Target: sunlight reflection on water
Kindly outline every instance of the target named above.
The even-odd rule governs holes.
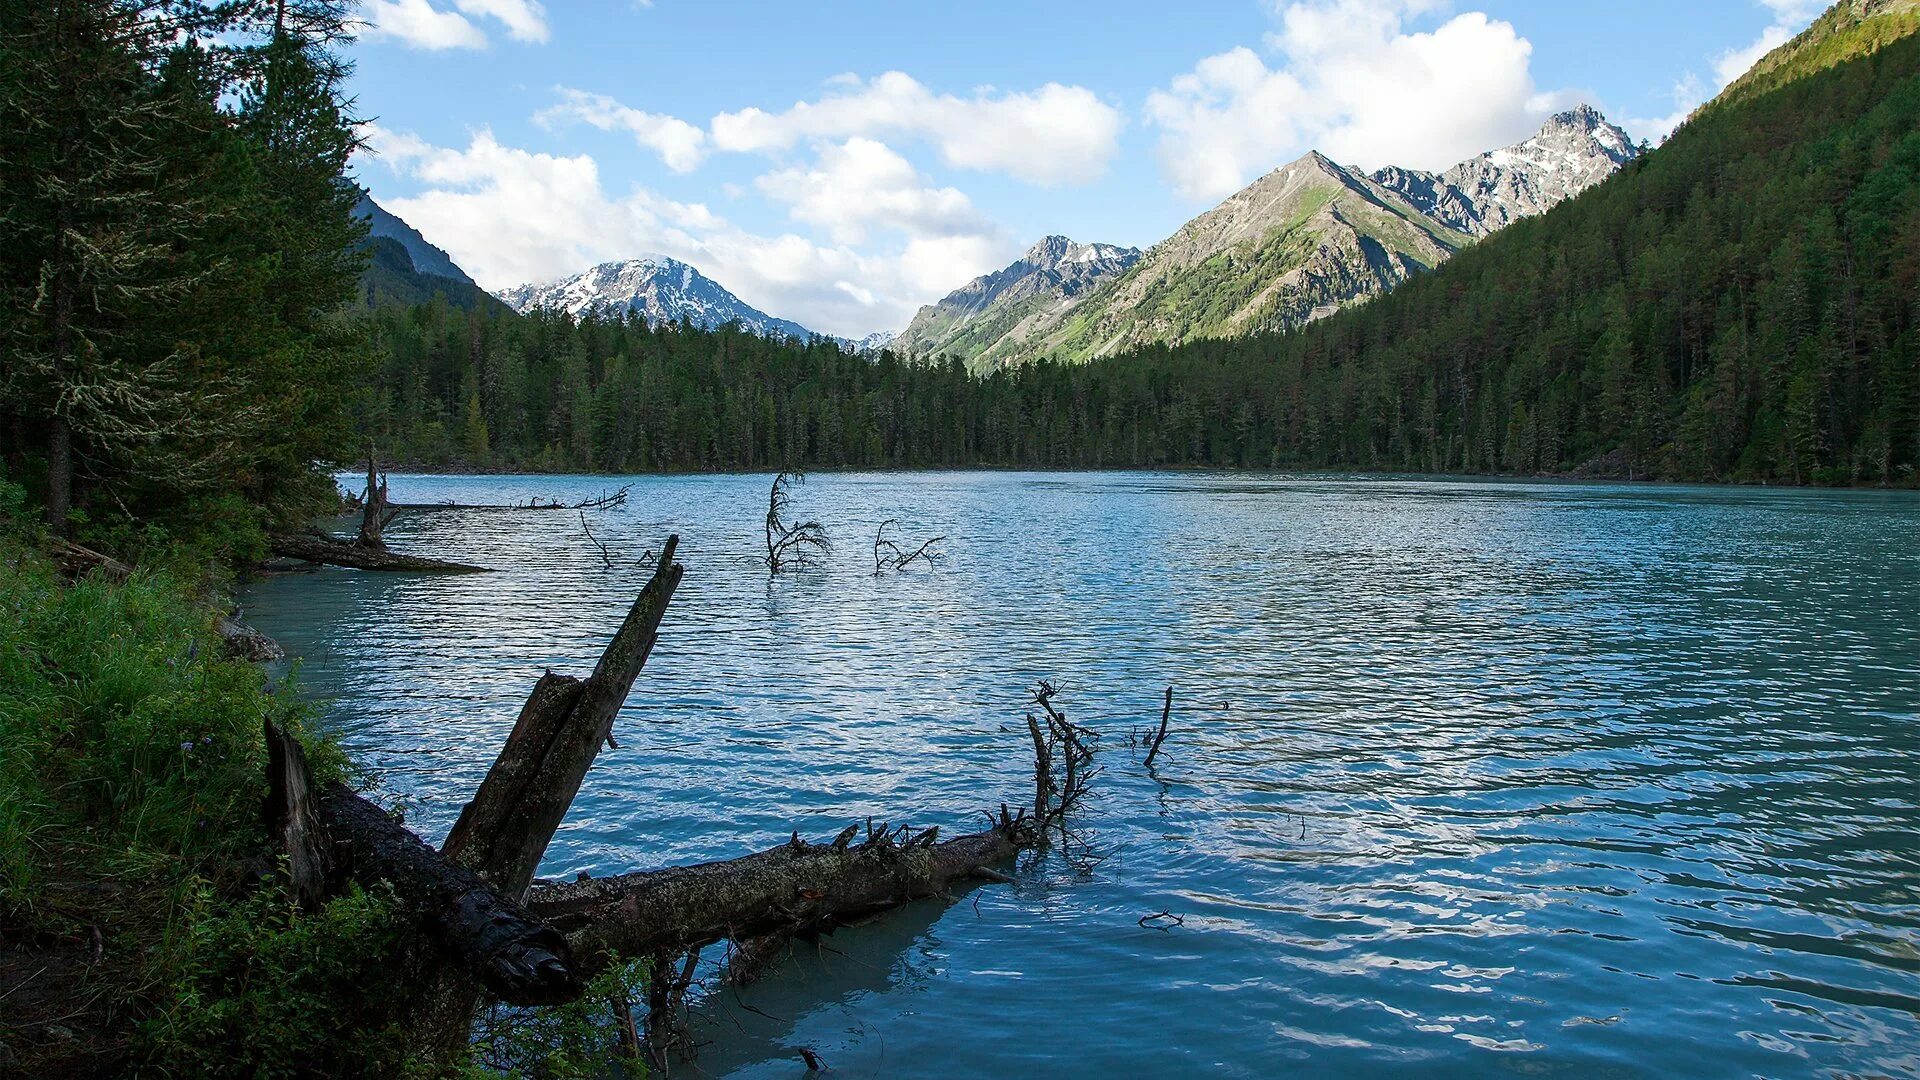
[[[810,1045],[842,1076],[1066,1074],[1371,1075],[1400,1072],[1711,1075],[1824,1072],[1920,1074],[1920,500],[1912,494],[1240,475],[923,473],[816,475],[796,495],[838,544],[827,570],[771,583],[753,563],[768,477],[637,478],[628,506],[593,518],[612,571],[569,513],[413,515],[390,528],[395,546],[497,567],[495,575],[437,578],[324,571],[263,580],[244,598],[257,625],[304,658],[299,675],[349,745],[413,803],[413,823],[437,840],[492,760],[527,690],[546,666],[584,675],[646,575],[638,556],[679,531],[687,574],[648,668],[542,869],[554,877],[725,857],[870,814],[967,829],[983,807],[1021,797],[1024,688],[1042,676],[1060,682],[1073,719],[1107,733],[1106,771],[1086,821],[1112,856],[1087,880],[1052,862],[949,907],[924,903],[806,949],[758,985],[714,993],[698,1008],[707,1074],[796,1076],[795,1045]],[[599,477],[393,477],[396,501],[576,499],[614,486]],[[948,540],[938,568],[874,579],[867,548],[885,518]],[[1165,685],[1176,685],[1175,728],[1152,779],[1124,745],[1129,730],[1155,721]],[[1186,917],[1170,932],[1136,925],[1163,908]]]

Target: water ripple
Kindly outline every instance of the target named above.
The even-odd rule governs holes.
[[[1044,862],[1015,887],[980,889],[953,906],[923,903],[797,952],[775,977],[700,1004],[709,1074],[791,1076],[794,1045],[812,1045],[844,1076],[998,1076],[1036,1070],[1152,1076],[1459,1074],[1920,1074],[1920,500],[1909,494],[1475,482],[1408,478],[1122,474],[856,474],[813,477],[797,496],[839,544],[827,570],[770,584],[753,564],[766,477],[638,478],[628,506],[594,519],[613,569],[568,514],[438,514],[402,517],[394,543],[502,568],[496,575],[433,580],[329,571],[265,580],[246,597],[254,621],[303,657],[299,674],[348,743],[412,801],[414,824],[435,837],[452,823],[542,669],[585,672],[646,575],[639,557],[678,531],[688,573],[648,668],[542,870],[604,872],[726,856],[871,814],[958,828],[1022,788],[1024,686],[1054,678],[1076,720],[1107,732],[1107,770],[1086,824],[1113,856],[1090,876]],[[497,502],[599,493],[600,478],[394,476],[395,499]],[[865,546],[885,518],[950,540],[937,569],[874,579]],[[1177,686],[1175,733],[1150,777],[1124,747],[1128,731],[1154,723],[1164,685]],[[1136,922],[1163,908],[1186,918],[1166,932]]]

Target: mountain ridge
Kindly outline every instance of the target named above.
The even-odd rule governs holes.
[[[1047,357],[1084,361],[1145,344],[1294,328],[1385,291],[1448,260],[1456,251],[1524,217],[1533,216],[1611,176],[1640,153],[1626,133],[1588,105],[1553,114],[1529,139],[1477,155],[1439,174],[1390,166],[1370,174],[1340,164],[1316,150],[1271,171],[1078,292],[1055,289],[1046,304],[1001,302],[1005,280],[1025,280],[1034,250],[1006,269],[978,278],[918,313],[899,343],[909,353],[954,353],[977,369],[1001,367]]]

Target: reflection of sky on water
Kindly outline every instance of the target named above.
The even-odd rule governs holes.
[[[707,1072],[790,1076],[793,1045],[810,1044],[844,1075],[1001,1075],[1045,1067],[1074,1074],[1267,1076],[1288,1062],[1316,1073],[1915,1073],[1920,1042],[1920,763],[1920,499],[1902,494],[1273,476],[923,473],[813,476],[796,496],[838,545],[827,571],[769,584],[754,564],[767,477],[640,478],[626,507],[592,518],[617,565],[609,572],[572,513],[422,514],[395,523],[394,543],[503,568],[503,573],[435,580],[328,571],[267,581],[249,597],[260,625],[306,657],[301,675],[354,747],[413,800],[415,823],[437,836],[479,779],[542,668],[585,673],[645,575],[637,557],[677,530],[688,572],[654,658],[543,868],[554,875],[722,857],[874,813],[962,829],[984,806],[1021,795],[1024,686],[1053,677],[1074,719],[1107,732],[1106,773],[1087,820],[1113,855],[1088,881],[1048,863],[1017,887],[978,889],[948,909],[926,904],[832,938],[749,989],[719,991],[700,1007]],[[598,478],[394,478],[398,501],[576,499],[611,486]],[[911,536],[948,535],[939,568],[874,579],[868,548],[887,517]],[[1176,725],[1155,782],[1125,750],[1128,730],[1154,723],[1164,685],[1176,685]],[[1169,934],[1136,925],[1163,907],[1187,918]],[[1036,1009],[1068,1019],[1043,1035],[1028,1022]]]

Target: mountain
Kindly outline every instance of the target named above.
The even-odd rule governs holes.
[[[1299,325],[1337,309],[1342,303],[1377,294],[1446,259],[1468,239],[1428,218],[1385,187],[1314,152],[1261,178],[1140,256],[1132,266],[1068,308],[1044,312],[1030,321],[1021,340],[1002,344],[995,359],[1014,363],[1047,355],[1071,360],[1108,355],[1151,342],[1238,335]]]
[[[1391,167],[1375,172],[1371,179],[1401,196],[1417,209],[1450,228],[1474,237],[1484,237],[1518,219],[1536,215],[1606,179],[1639,153],[1629,136],[1588,105],[1552,116],[1537,134],[1518,144],[1482,154],[1439,174]]]
[[[1055,321],[1097,287],[1131,267],[1143,254],[1137,249],[1103,244],[1081,244],[1062,236],[1048,236],[1037,243],[1009,267],[973,280],[937,303],[922,307],[892,346],[898,351],[923,355],[958,355],[980,366],[997,366],[1042,322]]]
[[[561,310],[575,316],[635,313],[655,324],[684,320],[705,329],[736,322],[749,332],[764,336],[783,336],[806,340],[815,335],[801,325],[757,310],[690,265],[662,255],[646,255],[634,259],[605,263],[579,274],[550,283],[524,285],[502,291],[498,297],[519,313],[539,309]]]
[[[876,352],[892,348],[901,335],[891,331],[878,331],[857,339],[843,338],[835,338],[857,352]]]
[[[1145,253],[1048,238],[1007,269],[976,280],[918,314],[902,338],[906,352],[956,354],[978,370],[1049,357],[1081,361],[1141,346],[1294,328],[1381,293],[1444,262],[1462,248],[1522,218],[1538,214],[1614,174],[1640,153],[1626,133],[1588,106],[1553,115],[1529,140],[1473,158],[1439,174],[1391,167],[1369,175],[1313,153],[1262,177]],[[1059,263],[1075,257],[1086,260],[1077,276],[1063,276]]]
[[[369,308],[391,303],[413,305],[427,302],[436,297],[461,310],[492,310],[502,308],[501,303],[483,290],[441,250],[404,221],[383,208],[363,188],[353,214],[368,222],[368,236],[360,246],[370,256],[361,276],[360,289],[362,301]]]
[[[1549,473],[1608,478],[1915,486],[1920,474],[1920,112],[1920,23],[1913,6],[1846,3],[1822,16],[1815,39],[1788,43],[1664,142],[1585,194],[1471,245],[1434,272],[1292,334],[1155,349],[1045,372],[1050,430],[1072,431],[1105,464],[1198,463],[1452,473]],[[1075,462],[1071,448],[1053,448],[1054,462]]]

